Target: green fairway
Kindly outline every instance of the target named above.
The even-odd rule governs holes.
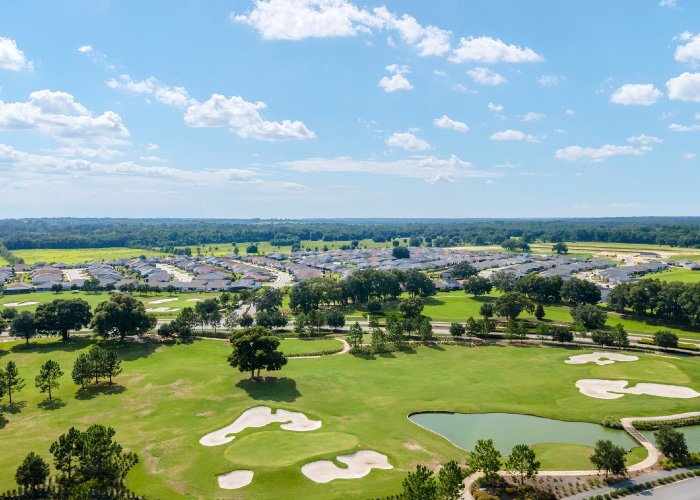
[[[700,390],[700,364],[695,360],[641,355],[638,362],[605,366],[564,364],[568,356],[591,351],[558,348],[494,346],[477,348],[457,347],[422,347],[368,359],[344,355],[293,361],[264,382],[253,382],[225,362],[231,347],[226,342],[201,340],[189,345],[125,344],[118,350],[125,361],[114,387],[92,387],[83,395],[65,374],[52,407],[39,406],[45,398],[30,384],[15,397],[22,405],[4,409],[0,423],[0,469],[13,470],[30,450],[50,459],[49,444],[72,425],[83,429],[93,422],[113,426],[124,449],[137,452],[142,460],[127,477],[127,484],[138,493],[155,498],[239,498],[272,499],[294,497],[314,499],[366,498],[398,493],[404,474],[418,463],[433,465],[451,459],[463,461],[465,453],[440,437],[410,422],[405,416],[412,411],[449,409],[461,412],[499,412],[522,413],[567,420],[597,422],[609,415],[667,415],[697,409],[697,401],[628,395],[617,400],[600,400],[581,395],[574,383],[581,378],[623,378],[631,382],[673,382]],[[324,423],[320,430],[308,433],[280,431],[277,423],[260,429],[249,429],[230,444],[207,448],[197,442],[202,436],[233,422],[244,410],[261,405],[301,412]],[[299,472],[302,465],[316,459],[328,459],[362,449],[370,449],[386,455],[395,470],[374,470],[363,479],[336,481],[323,485],[312,483]],[[92,341],[77,338],[67,344],[52,339],[32,342],[29,349],[16,342],[0,343],[0,366],[14,359],[23,377],[30,382],[47,359],[56,360],[68,374],[75,359]],[[252,485],[239,491],[224,491],[217,487],[216,476],[234,469],[246,459],[256,474]],[[0,475],[0,490],[15,488],[11,473]],[[558,467],[554,460],[543,456],[543,467]],[[121,347],[113,340],[107,346]]]
[[[343,347],[340,341],[331,339],[317,339],[307,340],[286,339],[281,340],[279,349],[287,355],[296,355],[322,351],[339,349]]]
[[[685,283],[695,283],[700,282],[700,271],[694,271],[687,269],[677,268],[673,268],[669,270],[647,275],[647,278],[670,282],[677,281]]]
[[[579,445],[543,443],[535,445],[531,448],[535,451],[538,460],[542,463],[543,470],[566,471],[582,471],[591,469],[590,457],[594,451],[593,447]],[[631,465],[638,463],[647,458],[648,454],[647,450],[640,446],[634,448],[626,455],[625,460],[628,467]]]
[[[21,250],[13,250],[12,252],[16,257],[24,259],[25,263],[30,265],[36,262],[58,263],[59,262],[70,264],[77,262],[83,262],[113,260],[124,258],[135,258],[141,256],[149,257],[164,255],[159,252],[121,247],[112,247],[108,248],[65,249],[43,249]]]

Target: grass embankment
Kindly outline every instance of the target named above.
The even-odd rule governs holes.
[[[643,382],[669,382],[700,389],[700,364],[695,360],[639,355],[641,361],[604,366],[564,364],[568,356],[591,351],[560,348],[495,346],[475,348],[457,347],[420,347],[413,350],[366,359],[345,355],[292,361],[264,382],[253,382],[225,362],[231,346],[224,342],[201,340],[189,345],[128,344],[121,350],[123,372],[113,388],[92,386],[84,395],[64,374],[53,407],[42,407],[44,397],[30,384],[15,397],[21,406],[4,410],[0,426],[0,470],[13,471],[28,452],[35,451],[48,460],[50,443],[73,425],[83,429],[95,422],[115,427],[116,437],[126,450],[137,452],[142,460],[127,477],[128,487],[148,497],[175,499],[271,499],[296,497],[310,499],[373,498],[398,492],[405,473],[419,463],[433,467],[449,459],[464,460],[464,453],[436,435],[410,422],[405,416],[412,411],[449,409],[461,412],[500,412],[525,413],[566,420],[598,422],[608,415],[629,416],[665,415],[695,410],[697,401],[628,395],[616,400],[600,400],[581,395],[574,383],[581,378],[622,378],[632,384]],[[324,423],[320,431],[306,434],[280,432],[278,425],[244,431],[230,444],[212,448],[199,445],[199,437],[231,423],[246,409],[261,405],[301,412]],[[362,449],[371,449],[387,455],[395,470],[374,470],[363,479],[314,484],[300,473],[301,465]],[[18,342],[0,344],[0,365],[15,360],[23,377],[30,382],[47,359],[55,359],[68,374],[75,359],[92,341],[77,339],[65,344],[57,340],[33,341],[28,351]],[[216,475],[238,468],[250,468],[256,475],[251,485],[239,491],[226,491],[217,487]],[[566,448],[542,453],[542,468],[553,469],[567,452]],[[11,473],[0,475],[0,490],[15,488]]]

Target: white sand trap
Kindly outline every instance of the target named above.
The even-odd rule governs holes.
[[[9,302],[4,304],[5,307],[18,307],[39,304],[39,302],[37,301],[29,301],[25,302]]]
[[[254,475],[253,471],[247,470],[235,470],[218,476],[218,483],[220,488],[231,490],[241,488],[251,483]]]
[[[165,299],[162,299],[150,301],[147,303],[152,304],[159,304],[180,300],[177,298],[169,298]]]
[[[304,475],[316,483],[326,483],[336,479],[355,479],[365,477],[373,468],[382,469],[393,469],[386,456],[371,450],[362,450],[351,454],[338,456],[337,460],[342,463],[347,464],[348,468],[340,468],[332,462],[328,460],[321,460],[304,465],[301,470]]]
[[[171,312],[176,312],[180,310],[179,308],[157,307],[159,308],[152,308],[146,309],[146,312],[162,313]]]
[[[604,365],[613,364],[617,361],[625,362],[636,361],[639,359],[638,357],[616,353],[594,352],[596,353],[571,356],[565,363],[570,364],[585,364],[590,362],[594,362],[599,365]]]
[[[198,302],[203,300],[201,299],[196,298],[194,299],[187,299],[187,302]]]
[[[628,382],[623,380],[582,379],[576,382],[576,386],[582,394],[599,399],[616,399],[622,397],[626,394],[643,395],[643,394],[669,398],[679,398],[686,399],[698,397],[700,394],[694,390],[687,387],[647,383],[640,383],[633,387],[627,388]]]
[[[315,430],[321,427],[323,422],[310,420],[302,413],[296,412],[292,412],[280,409],[273,415],[271,408],[264,406],[259,406],[247,410],[231,424],[223,428],[208,434],[201,438],[199,442],[205,446],[216,446],[228,443],[236,437],[231,434],[236,434],[249,427],[256,428],[263,427],[271,423],[282,423],[281,428],[285,430],[302,432]]]

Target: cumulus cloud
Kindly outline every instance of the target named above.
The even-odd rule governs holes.
[[[90,45],[84,45],[77,48],[78,52],[83,53],[89,53],[93,51],[94,50],[92,46]]]
[[[490,64],[500,62],[518,63],[531,62],[539,62],[544,61],[544,58],[531,49],[504,43],[502,40],[484,36],[478,37],[461,38],[458,47],[453,50],[449,60],[455,63],[471,62],[484,63]]]
[[[540,142],[535,136],[524,134],[522,131],[509,129],[508,130],[496,132],[489,138],[494,141],[518,141],[527,140],[527,142]]]
[[[544,87],[550,87],[558,85],[562,81],[566,79],[566,77],[557,75],[543,75],[536,79],[540,85]]]
[[[28,102],[5,103],[0,100],[0,130],[37,130],[58,139],[73,140],[126,137],[130,134],[118,114],[110,111],[95,117],[81,104],[76,102],[73,95],[63,92],[53,92],[48,89],[31,93]]]
[[[700,102],[700,73],[693,73],[685,72],[677,77],[671,78],[665,83],[668,90],[669,98],[673,100],[678,100]]]
[[[626,142],[639,142],[645,145],[655,143],[662,143],[663,139],[656,137],[652,136],[648,136],[644,134],[637,136],[629,137]]]
[[[575,146],[570,146],[560,149],[555,152],[555,158],[565,160],[571,162],[581,160],[590,160],[594,162],[601,162],[606,158],[622,155],[632,155],[639,156],[652,149],[650,146],[644,146],[637,148],[630,146],[605,145],[599,148]]]
[[[675,51],[674,57],[676,61],[694,64],[700,60],[700,34],[695,35],[689,32],[684,32],[676,38],[688,42],[683,45],[678,46]]]
[[[450,119],[447,115],[443,115],[442,117],[434,119],[434,125],[440,128],[447,129],[451,129],[460,132],[466,132],[470,129],[467,124],[463,122],[457,121]]]
[[[149,143],[147,147],[148,150],[151,151],[157,150],[161,147],[159,145],[151,143]]]
[[[140,157],[141,160],[146,162],[155,163],[166,163],[169,161],[166,159],[164,159],[154,155],[150,155],[152,156],[144,156]]]
[[[659,6],[664,7],[674,8],[677,7],[677,0],[661,0],[659,4]]]
[[[673,124],[669,125],[669,129],[670,129],[677,132],[684,132],[699,131],[700,129],[700,125],[694,125],[688,126],[680,124],[672,123]]]
[[[187,108],[184,119],[187,126],[194,127],[231,127],[240,137],[251,138],[268,141],[280,141],[298,139],[310,139],[316,137],[315,133],[309,130],[303,122],[286,120],[279,122],[266,121],[260,115],[259,110],[264,109],[268,106],[263,102],[250,103],[239,96],[233,96],[229,98],[219,94],[213,94],[211,98],[203,103],[194,104]]]
[[[360,33],[371,33],[375,30],[392,30],[397,31],[402,41],[416,48],[421,56],[442,55],[449,51],[451,32],[431,25],[423,26],[413,17],[407,14],[399,15],[390,12],[383,5],[370,11],[345,0],[256,0],[254,8],[246,14],[231,14],[231,20],[249,25],[256,29],[265,40],[300,40],[308,38],[323,38],[355,36]],[[388,37],[388,43],[394,44],[393,38]]]
[[[541,113],[531,112],[530,112],[525,115],[524,115],[522,119],[527,122],[532,121],[537,121],[542,119],[545,118],[545,115]]]
[[[0,68],[15,71],[19,71],[23,69],[32,69],[33,65],[32,61],[27,61],[23,51],[19,50],[16,41],[10,38],[0,37]]]
[[[395,133],[385,141],[387,145],[394,147],[399,147],[409,151],[419,151],[431,149],[430,144],[426,141],[417,137],[413,134],[409,132],[402,133]]]
[[[647,106],[656,103],[663,94],[652,84],[625,84],[616,90],[610,98],[610,102],[625,105],[642,105]]]
[[[453,155],[448,159],[443,159],[433,156],[384,162],[375,160],[356,160],[348,157],[330,158],[311,158],[295,161],[284,162],[280,164],[293,171],[314,173],[323,172],[343,172],[364,173],[421,179],[430,184],[447,181],[448,182],[461,178],[493,178],[502,177],[501,173],[474,170],[471,164]]]
[[[410,73],[410,70],[408,66],[400,66],[396,64],[392,64],[384,68],[391,73],[391,77],[384,76],[378,83],[386,92],[393,92],[397,90],[410,90],[414,88],[409,81],[403,74]]]
[[[71,147],[65,146],[52,151],[53,154],[66,157],[73,157],[108,160],[112,159],[118,156],[123,156],[125,153],[121,151],[103,146],[96,148],[83,147],[79,146]]]
[[[504,108],[503,105],[497,105],[491,102],[489,102],[488,107],[488,109],[494,112],[502,112]]]
[[[483,85],[487,85],[494,86],[506,83],[507,79],[501,75],[487,68],[481,67],[476,67],[473,69],[467,71],[467,74],[472,77],[475,82]]]
[[[140,81],[133,81],[129,75],[122,75],[117,79],[111,79],[106,82],[109,87],[115,89],[124,89],[137,94],[145,94],[152,95],[160,102],[167,105],[183,109],[190,105],[197,103],[197,101],[189,96],[188,92],[182,87],[177,86],[173,87],[161,84],[154,76]]]

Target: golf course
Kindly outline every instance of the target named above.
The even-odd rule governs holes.
[[[3,398],[0,419],[0,468],[12,471],[27,453],[34,451],[50,463],[49,445],[72,426],[83,430],[95,422],[113,427],[125,451],[136,452],[141,460],[127,475],[126,484],[134,492],[150,498],[193,498],[278,499],[283,490],[285,498],[329,499],[378,497],[399,493],[405,473],[421,463],[433,468],[451,458],[463,463],[467,452],[406,418],[412,412],[445,410],[463,413],[510,413],[597,424],[606,416],[635,417],[676,414],[696,410],[698,400],[627,394],[617,399],[599,399],[582,394],[575,385],[581,379],[626,380],[630,386],[641,383],[668,384],[700,390],[700,366],[694,359],[637,353],[638,362],[565,364],[569,356],[590,353],[589,349],[494,344],[480,347],[436,345],[411,347],[406,351],[373,356],[336,355],[310,359],[291,359],[281,371],[265,374],[262,381],[253,381],[227,364],[230,343],[218,340],[197,340],[190,344],[106,341],[99,344],[120,354],[123,371],[110,387],[105,381],[82,390],[71,381],[70,370],[78,355],[92,348],[97,341],[75,338],[67,342],[51,339],[32,340],[28,348],[21,342],[0,343],[0,366],[13,360],[28,386],[14,395],[12,407]],[[278,423],[242,429],[230,442],[217,446],[202,446],[200,438],[231,424],[247,410],[259,406],[299,413],[322,426],[308,432],[291,432]],[[387,457],[392,469],[373,469],[363,478],[316,483],[300,472],[304,464],[327,459],[344,469],[336,457],[367,449]],[[589,469],[590,446],[536,442],[543,470]],[[58,362],[65,373],[50,405],[31,382],[48,358]],[[239,490],[220,489],[216,477],[238,469],[253,471],[253,481]],[[324,350],[335,340],[284,340],[281,349],[291,354]],[[628,465],[645,459],[646,451],[636,447],[628,455]],[[0,491],[16,487],[11,475],[0,476]]]

